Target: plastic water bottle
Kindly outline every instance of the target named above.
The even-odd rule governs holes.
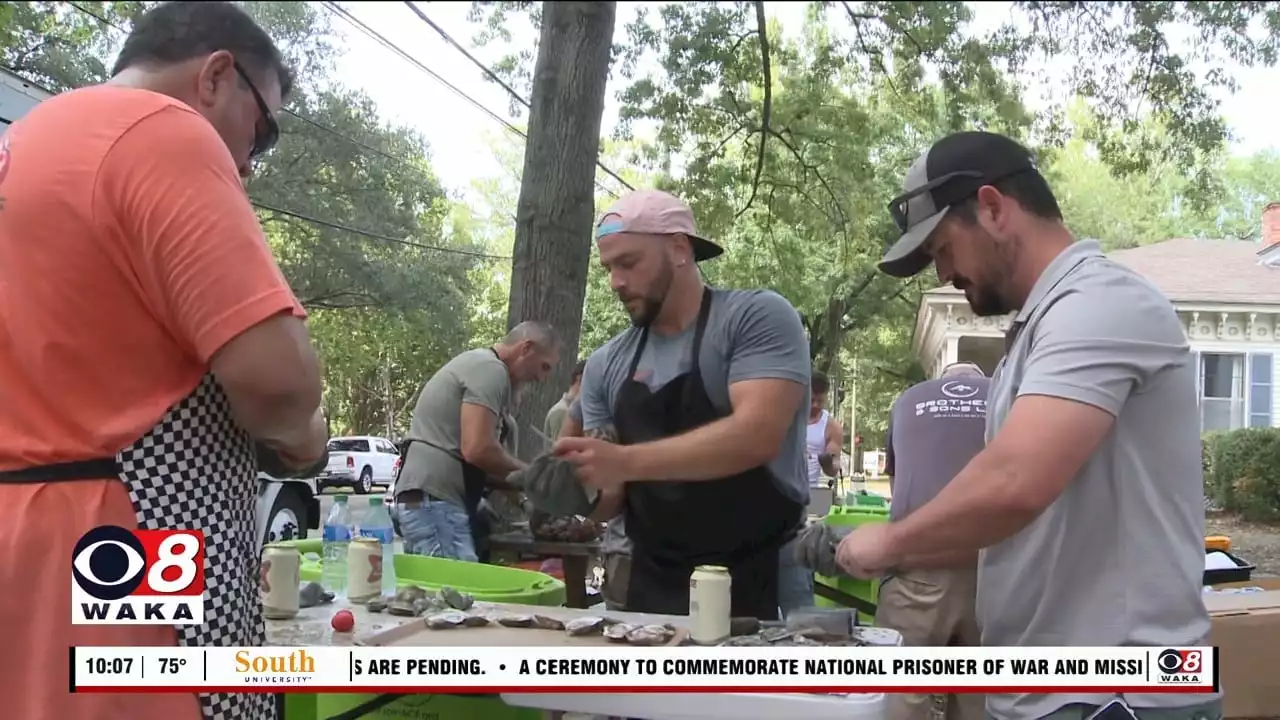
[[[352,518],[346,495],[337,495],[323,527],[322,544],[322,585],[336,596],[339,601],[345,600],[346,594],[347,562],[348,547],[352,536]]]
[[[390,515],[383,503],[383,497],[370,497],[369,508],[361,520],[359,530],[361,536],[375,538],[380,542],[382,550],[382,595],[394,595],[396,591],[396,580],[394,568],[394,543],[395,539],[393,525]]]

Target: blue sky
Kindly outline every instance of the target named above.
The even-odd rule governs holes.
[[[374,100],[385,120],[418,128],[432,145],[432,164],[445,186],[469,199],[477,199],[470,187],[473,180],[498,176],[503,171],[490,149],[491,138],[504,132],[501,124],[336,15],[332,22],[346,51],[337,64],[337,80],[347,86],[363,88]],[[497,84],[481,80],[480,71],[401,2],[364,2],[343,4],[350,13],[495,113],[507,118],[508,96]],[[1235,95],[1223,98],[1222,109],[1236,137],[1232,149],[1240,154],[1277,146],[1274,128],[1280,113],[1280,69],[1249,70],[1232,68],[1242,88]],[[509,50],[505,47],[470,48],[476,29],[467,19],[470,2],[420,2],[418,7],[481,61],[491,65]],[[975,3],[976,26],[993,27],[1010,17],[1010,3]],[[800,26],[806,3],[768,3],[768,11],[780,21],[787,32]],[[617,118],[618,105],[611,86],[601,132],[611,134]],[[532,29],[513,23],[514,44],[529,48],[537,43]],[[619,2],[618,31],[634,17],[638,6],[658,3]],[[1067,59],[1045,66],[1051,76],[1069,69]],[[1041,94],[1053,93],[1054,87],[1041,87]]]

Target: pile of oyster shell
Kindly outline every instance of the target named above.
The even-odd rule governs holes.
[[[603,526],[599,523],[583,516],[561,516],[555,517],[536,511],[530,515],[529,523],[531,536],[536,540],[555,542],[585,543],[597,540],[603,535]]]
[[[411,617],[444,610],[468,610],[474,603],[474,598],[469,594],[460,592],[451,587],[443,587],[437,592],[427,590],[414,586],[407,586],[399,588],[392,599],[380,598],[368,602],[367,609],[373,613],[387,612],[393,615]]]
[[[719,646],[732,647],[797,646],[856,647],[868,644],[856,636],[838,635],[818,627],[791,629],[783,627],[767,628],[751,634],[731,637],[719,643]]]
[[[503,615],[488,617],[451,610],[427,616],[425,620],[427,627],[434,630],[443,630],[464,627],[482,627],[496,624],[505,627],[563,631],[571,637],[603,636],[608,642],[638,646],[654,646],[668,644],[677,633],[677,628],[668,624],[633,624],[598,616],[581,617],[566,622],[540,615]]]

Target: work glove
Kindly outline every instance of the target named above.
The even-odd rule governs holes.
[[[836,577],[848,575],[836,563],[836,550],[843,538],[850,532],[852,528],[839,528],[830,526],[824,523],[815,523],[810,525],[801,532],[793,546],[796,555],[795,559],[801,565],[812,570],[819,575],[830,577]]]
[[[575,475],[573,464],[549,454],[539,457],[525,469],[511,474],[508,480],[522,487],[533,508],[538,511],[553,516],[590,515],[594,508],[592,500]]]

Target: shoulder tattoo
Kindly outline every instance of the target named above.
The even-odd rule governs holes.
[[[603,426],[584,431],[584,437],[597,439],[612,443],[618,443],[618,436],[616,428],[613,424],[607,424]]]

